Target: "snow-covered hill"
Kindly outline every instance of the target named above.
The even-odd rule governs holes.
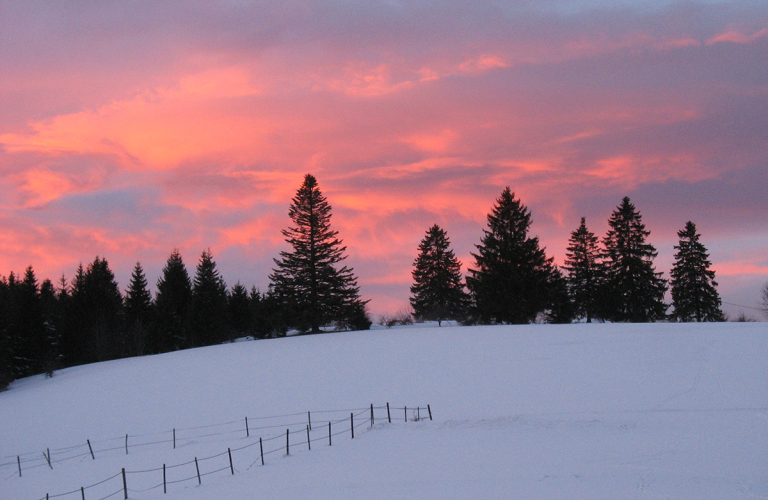
[[[57,372],[53,379],[35,377],[18,381],[0,396],[0,483],[0,500],[33,500],[74,490],[62,499],[81,499],[80,488],[128,471],[147,470],[225,453],[200,464],[201,472],[226,469],[197,479],[143,492],[136,491],[162,482],[162,471],[128,475],[129,498],[178,500],[278,498],[346,499],[497,499],[768,498],[768,328],[762,323],[729,324],[596,325],[402,328],[245,342],[78,367]],[[281,436],[269,443],[284,443],[286,423],[303,424],[307,410],[313,411],[312,449],[296,444],[288,457],[283,451],[270,454],[261,467],[257,437]],[[398,407],[430,404],[435,419],[404,423],[402,409],[386,424],[386,410],[378,408],[373,429],[360,415],[354,441],[348,433],[349,410],[388,403]],[[85,491],[87,500],[124,497],[120,476]],[[341,433],[327,446],[327,420],[348,418],[332,429]],[[172,471],[179,478],[196,475],[193,462]],[[52,469],[41,459],[43,450],[80,447],[52,453]],[[227,449],[247,447],[232,454],[235,476],[230,474]],[[26,469],[19,478],[15,455],[22,455]],[[168,440],[173,428],[178,429],[176,450]],[[95,461],[84,444],[89,439],[97,451]],[[297,414],[272,420],[255,420],[261,416]],[[250,437],[244,432],[244,416],[250,417]],[[77,458],[57,463],[57,458],[84,453]],[[129,455],[123,450],[125,434],[129,434]],[[290,439],[307,441],[298,431]],[[139,443],[165,441],[144,447]],[[319,410],[346,410],[325,414]]]

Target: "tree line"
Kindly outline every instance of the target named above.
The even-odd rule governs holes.
[[[39,282],[31,265],[22,275],[0,276],[0,388],[18,378],[80,364],[215,344],[246,336],[265,338],[285,335],[290,329],[302,334],[345,329],[364,330],[372,326],[353,269],[345,266],[346,248],[331,225],[332,209],[314,176],[307,174],[289,205],[290,226],[281,232],[291,249],[278,254],[266,293],[237,283],[230,288],[222,278],[210,250],[203,251],[191,277],[178,249],[170,254],[152,296],[142,265],[137,262],[126,290],[122,294],[106,259],[99,257],[84,267],[80,265],[70,283],[63,276],[55,286],[49,279]],[[507,187],[493,206],[481,241],[472,255],[475,261],[465,279],[445,231],[436,224],[427,230],[414,263],[411,302],[417,320],[456,320],[474,324],[525,323],[541,320],[563,324],[577,319],[642,322],[671,318],[683,321],[715,321],[724,320],[708,256],[691,221],[681,233],[671,283],[674,312],[668,316],[663,298],[669,284],[652,267],[656,251],[646,240],[648,233],[635,206],[626,197],[609,219],[610,229],[600,244],[597,237],[586,228],[584,217],[570,239],[564,267],[559,268],[534,236],[530,236],[531,212]]]
[[[578,228],[572,231],[563,267],[555,266],[553,257],[548,257],[536,237],[529,234],[532,213],[507,186],[487,215],[487,228],[472,255],[474,263],[463,281],[461,274],[461,264],[451,249],[447,233],[437,225],[430,227],[421,243],[414,265],[410,302],[417,320],[454,320],[477,324],[519,324],[542,320],[554,323],[569,323],[575,320],[623,322],[647,322],[663,320],[688,321],[724,321],[715,274],[694,223],[689,221],[678,233],[679,241],[669,283],[655,268],[653,263],[658,251],[646,240],[650,233],[645,227],[640,213],[626,196],[608,219],[609,230],[601,240],[589,230],[583,217]],[[664,297],[670,287],[673,311],[669,313]]]
[[[218,270],[211,251],[204,251],[197,264],[194,276],[190,276],[178,249],[171,253],[156,285],[156,295],[152,297],[143,267],[137,262],[124,295],[120,290],[106,259],[98,257],[86,266],[79,266],[70,283],[63,276],[55,286],[49,279],[39,282],[31,265],[21,277],[13,273],[0,278],[0,389],[15,379],[39,373],[52,374],[54,370],[64,367],[131,356],[139,356],[220,343],[246,336],[261,338],[281,336],[294,329],[301,333],[316,333],[326,329],[368,329],[371,325],[353,270],[343,265],[346,248],[330,225],[331,208],[313,176],[307,175],[292,201],[289,214],[293,224],[283,233],[292,250],[279,253],[267,291],[249,290],[239,282],[229,288]]]

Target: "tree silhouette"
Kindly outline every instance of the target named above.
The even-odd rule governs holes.
[[[684,229],[678,231],[679,244],[673,247],[679,251],[674,255],[675,260],[671,273],[671,292],[674,310],[671,316],[680,321],[724,321],[725,317],[722,312],[721,307],[722,303],[716,287],[715,272],[710,269],[711,263],[705,246],[699,241],[700,237],[693,222],[688,221]]]
[[[656,249],[645,241],[650,233],[642,222],[642,217],[628,197],[624,197],[609,219],[610,228],[604,239],[606,284],[601,306],[603,316],[611,321],[646,322],[664,319],[667,306],[663,301],[667,285],[661,273],[657,273],[653,266],[653,260],[657,255]]]
[[[444,319],[460,319],[465,316],[468,303],[468,296],[464,289],[461,273],[461,265],[451,249],[447,233],[436,224],[427,230],[426,234],[419,246],[419,253],[414,263],[412,274],[414,282],[410,289],[412,295],[410,301],[416,318],[422,320],[436,320],[439,326]]]
[[[480,244],[476,246],[478,253],[472,254],[475,259],[475,268],[470,270],[466,281],[474,303],[474,312],[479,322],[488,323],[530,323],[550,306],[552,297],[553,259],[546,257],[544,249],[540,248],[538,238],[528,236],[531,220],[530,212],[507,186],[488,215],[488,225]]]
[[[322,193],[314,176],[307,174],[292,201],[289,212],[293,225],[282,232],[293,250],[280,252],[280,259],[275,259],[276,267],[270,276],[272,293],[270,295],[286,305],[289,311],[290,325],[304,332],[320,332],[322,326],[331,324],[355,326],[365,326],[359,315],[364,311],[365,302],[360,300],[358,283],[352,269],[340,264],[346,259],[346,248],[338,237],[338,232],[331,229],[331,207]]]
[[[599,295],[603,286],[603,267],[600,261],[601,251],[598,246],[598,237],[587,229],[584,216],[582,217],[579,227],[572,232],[566,252],[566,257],[563,268],[568,272],[567,281],[568,289],[573,302],[574,312],[577,317],[586,318],[586,322],[590,323],[597,313],[599,301]]]

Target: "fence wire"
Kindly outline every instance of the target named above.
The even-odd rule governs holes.
[[[73,495],[104,484],[125,474],[133,476],[171,470],[196,464],[197,469],[195,475],[180,479],[168,480],[150,487],[135,489],[126,486],[97,500],[105,500],[123,492],[141,493],[174,484],[190,481],[228,470],[234,471],[232,454],[252,447],[259,444],[261,448],[256,459],[248,469],[259,462],[263,461],[263,457],[282,452],[288,453],[290,447],[310,446],[312,442],[324,441],[337,436],[351,433],[355,429],[372,425],[375,421],[375,411],[373,412],[374,422],[371,421],[371,409],[386,409],[418,412],[422,409],[429,410],[422,407],[404,407],[370,406],[363,409],[325,410],[313,412],[323,414],[349,412],[351,416],[337,420],[317,421],[313,429],[309,429],[309,422],[294,422],[253,428],[253,430],[263,429],[285,428],[289,442],[270,449],[264,449],[263,445],[285,437],[283,433],[267,438],[259,437],[258,440],[247,445],[202,458],[198,457],[186,462],[147,469],[129,471],[123,469],[119,473],[87,486],[67,492],[43,496],[40,500],[59,498]],[[230,457],[226,466],[204,473],[199,471],[199,463],[221,457],[226,455]],[[0,464],[0,469],[4,466],[17,466],[21,463],[29,463],[36,460],[43,460],[42,464],[24,468],[26,470],[49,465],[46,457],[22,461],[19,454],[17,461]],[[273,417],[257,417],[252,420],[262,420],[270,418],[285,418],[303,415],[310,416],[308,412],[289,414]],[[52,461],[58,463],[80,457],[91,455],[90,451]],[[220,425],[228,425],[241,421],[233,421],[221,424],[214,424],[185,429],[205,429]],[[55,449],[61,453],[78,449],[88,444]],[[135,444],[130,446],[145,446],[170,442],[170,439],[161,441]],[[290,435],[302,433],[303,439],[290,444]],[[333,432],[333,426],[352,420],[351,424]],[[118,449],[123,450],[125,445],[98,450],[99,453]],[[125,439],[124,437],[91,442],[91,444],[98,442],[102,443]],[[154,433],[127,437],[138,437],[156,435],[161,433]],[[326,425],[331,425],[331,433],[324,432]],[[224,435],[232,432],[225,432],[212,435]],[[380,417],[378,422],[385,423],[384,418]],[[291,427],[303,426],[299,429],[291,430]],[[368,414],[365,418],[358,417]],[[312,434],[318,436],[313,438]],[[358,422],[353,421],[358,418]]]

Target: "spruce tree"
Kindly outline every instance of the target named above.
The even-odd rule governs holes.
[[[134,267],[129,285],[125,295],[125,319],[130,349],[133,354],[140,356],[147,353],[148,333],[151,325],[152,301],[143,267],[138,261]]]
[[[248,335],[253,333],[252,326],[250,299],[247,289],[238,281],[233,287],[228,296],[228,313],[231,339]]]
[[[0,392],[4,390],[10,382],[14,379],[13,375],[9,318],[9,313],[11,308],[10,299],[10,293],[7,280],[5,276],[0,276]]]
[[[202,252],[193,282],[192,295],[192,330],[193,346],[209,345],[222,342],[228,339],[227,326],[228,306],[226,285],[218,270],[210,249]]]
[[[24,377],[42,372],[42,359],[47,350],[47,332],[46,332],[39,286],[34,270],[30,265],[25,271],[23,279],[13,289],[16,296],[14,301],[15,309],[12,315],[14,328],[13,337],[13,351],[16,378]]]
[[[123,299],[107,260],[97,257],[84,271],[80,265],[73,285],[72,296],[72,312],[76,321],[75,331],[78,331],[76,346],[77,350],[73,354],[75,363],[86,363],[106,360],[126,356],[126,352],[123,331]]]
[[[334,324],[338,327],[354,323],[361,326],[366,325],[359,317],[361,313],[365,317],[365,302],[360,300],[357,280],[352,269],[340,264],[347,258],[337,231],[331,229],[331,206],[321,192],[315,177],[307,173],[303,183],[292,200],[288,213],[294,225],[281,232],[293,250],[280,252],[280,259],[274,259],[277,267],[270,276],[272,297],[287,305],[289,311],[290,325],[304,332],[320,332],[322,326]]]
[[[540,248],[538,238],[528,236],[531,220],[530,212],[507,186],[488,215],[488,225],[480,244],[476,246],[478,253],[472,254],[475,259],[475,269],[469,269],[467,284],[472,297],[476,319],[483,323],[528,323],[534,321],[538,314],[547,310],[552,300],[553,259],[546,257],[544,249]]]
[[[414,311],[414,316],[420,320],[437,321],[439,326],[443,320],[453,320],[462,319],[465,315],[468,302],[468,297],[464,289],[461,273],[461,265],[451,249],[447,233],[436,224],[427,230],[426,234],[419,246],[419,253],[414,263],[412,274],[414,282],[410,289],[412,294],[410,301]]]
[[[568,290],[568,282],[562,271],[556,266],[554,266],[549,282],[550,290],[550,301],[545,313],[545,319],[547,323],[558,324],[564,324],[571,323],[576,316],[575,306]]]
[[[626,196],[608,220],[610,228],[604,239],[605,256],[604,260],[606,281],[601,303],[603,317],[613,322],[646,322],[664,319],[667,306],[663,301],[667,285],[661,273],[657,273],[653,266],[653,260],[657,255],[656,249],[645,241],[651,231],[646,230],[641,215]]]
[[[168,259],[157,284],[157,293],[155,299],[155,316],[156,320],[149,342],[149,348],[151,352],[159,353],[187,347],[191,344],[189,332],[189,315],[192,293],[192,284],[188,273],[178,249],[174,249]]]
[[[671,315],[674,319],[685,322],[694,321],[724,321],[725,317],[721,309],[721,300],[716,288],[715,273],[711,268],[711,264],[708,253],[704,245],[699,241],[700,235],[696,231],[695,223],[688,221],[684,229],[678,231],[679,244],[673,247],[679,251],[674,255],[675,260],[671,273],[671,292],[674,310]]]
[[[61,346],[62,322],[63,318],[61,306],[58,299],[57,292],[51,280],[45,279],[40,287],[40,297],[42,310],[45,341],[43,349],[39,356],[42,370],[48,378],[52,377],[55,370],[61,367]]]
[[[603,277],[602,267],[600,259],[601,251],[598,246],[598,237],[587,229],[584,216],[582,217],[579,227],[571,233],[563,267],[568,273],[567,280],[568,288],[573,304],[575,316],[579,318],[585,318],[588,324],[596,317],[599,300],[599,295],[602,289]]]

